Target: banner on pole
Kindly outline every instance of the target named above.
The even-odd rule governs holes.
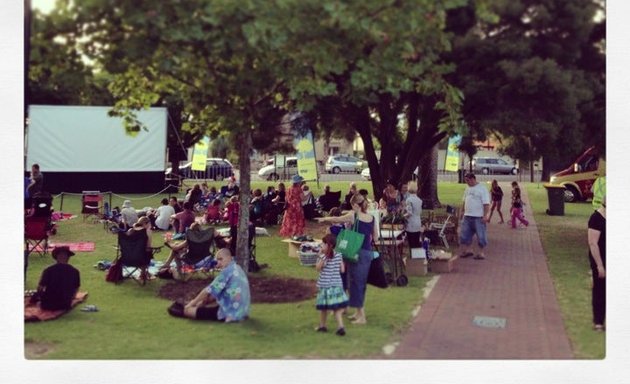
[[[208,136],[204,136],[198,143],[196,143],[193,150],[192,163],[191,169],[195,171],[206,171],[206,164],[207,156],[209,145],[210,140]]]
[[[461,135],[456,135],[456,136],[449,138],[445,160],[445,165],[444,169],[447,171],[454,171],[454,172],[458,171],[459,165],[459,151],[458,147],[460,144],[462,139]]]
[[[305,181],[313,181],[317,180],[317,166],[314,149],[312,132],[310,130],[304,135],[295,134],[294,145],[297,150],[297,163],[299,175],[303,177]]]

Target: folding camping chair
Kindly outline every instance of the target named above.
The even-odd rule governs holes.
[[[47,253],[48,245],[48,240],[49,218],[45,217],[30,216],[25,218],[25,249],[27,256],[34,251],[43,256]]]
[[[335,192],[330,192],[323,195],[318,198],[317,203],[320,209],[325,212],[329,212],[333,208],[341,206],[341,191],[337,191]]]
[[[83,222],[90,216],[96,216],[99,220],[102,216],[102,210],[103,194],[99,191],[82,191],[82,208]]]
[[[215,233],[214,227],[208,227],[208,228],[197,230],[191,230],[189,227],[186,231],[186,243],[188,250],[181,258],[176,258],[175,261],[177,266],[178,272],[182,272],[181,262],[190,266],[193,270],[193,272],[200,272],[211,275],[215,264],[214,259],[214,253],[212,249]]]
[[[456,223],[451,221],[452,217],[456,214],[456,210],[453,206],[447,205],[446,209],[447,215],[446,219],[442,222],[434,222],[430,223],[429,227],[429,231],[437,231],[437,236],[441,241],[446,248],[450,248],[449,243],[447,237],[447,230],[455,227]],[[435,239],[431,239],[432,241]]]
[[[160,252],[162,247],[154,247],[148,248],[146,247],[148,236],[146,230],[133,230],[128,232],[122,232],[118,233],[118,240],[117,253],[115,261],[122,263],[123,267],[127,267],[127,274],[123,268],[123,278],[132,278],[141,285],[145,285],[148,275],[147,271],[154,254]],[[134,275],[137,270],[141,271],[138,278]]]

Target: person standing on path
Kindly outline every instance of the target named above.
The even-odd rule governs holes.
[[[501,205],[503,196],[503,192],[496,179],[492,180],[490,194],[491,192],[491,200],[492,204],[488,221],[490,222],[495,208],[500,218],[499,224],[504,224],[504,218],[501,211]]]
[[[588,226],[589,261],[591,269],[593,285],[592,290],[593,329],[597,331],[603,331],[605,327],[606,297],[606,232],[606,199],[604,195],[601,206],[589,217]]]
[[[474,256],[474,259],[480,260],[485,259],[484,250],[487,244],[486,225],[489,221],[490,201],[490,194],[487,188],[483,185],[477,182],[476,177],[473,173],[467,173],[464,178],[468,186],[464,192],[463,203],[460,212],[461,225],[460,234],[460,249],[461,247],[460,257],[465,258],[475,255],[472,251],[472,238],[476,233],[479,250],[479,253]]]
[[[516,181],[513,181],[511,185],[512,185],[512,204],[510,214],[511,212],[511,225],[514,230],[516,227],[516,221],[517,219],[523,224],[527,227],[529,223],[525,218],[523,212],[523,205],[521,197],[521,190]]]

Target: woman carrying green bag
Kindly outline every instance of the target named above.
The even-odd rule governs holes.
[[[371,246],[373,238],[378,238],[373,216],[367,213],[368,203],[364,196],[356,193],[350,200],[352,211],[342,216],[336,217],[328,217],[316,218],[317,222],[343,223],[354,224],[357,218],[356,231],[364,235],[363,244],[359,250],[357,263],[348,263],[349,285],[349,306],[357,309],[356,312],[350,316],[353,324],[366,324],[366,318],[364,309],[365,295],[367,283],[367,279],[372,259],[372,253]]]

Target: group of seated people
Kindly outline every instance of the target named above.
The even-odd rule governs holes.
[[[215,256],[216,267],[220,272],[207,287],[203,289],[194,299],[187,303],[176,301],[168,309],[168,313],[174,316],[202,320],[207,320],[225,322],[237,322],[248,318],[251,300],[249,284],[247,275],[240,266],[236,264],[229,248],[219,241],[216,246],[220,247]],[[40,307],[45,310],[67,310],[71,308],[73,300],[80,287],[80,273],[78,269],[69,264],[69,258],[75,254],[66,246],[58,246],[53,249],[52,254],[55,263],[44,270],[39,281],[36,293],[30,299],[31,304],[39,303]],[[170,259],[180,262],[185,259],[186,244],[175,246],[173,244]],[[150,234],[150,223],[146,217],[142,217],[128,231],[136,231],[147,230]],[[150,247],[150,235],[147,246]]]
[[[153,230],[173,230],[179,238],[195,220],[196,215],[202,213],[204,218],[203,222],[214,225],[224,223],[233,226],[237,226],[239,203],[238,198],[239,188],[233,176],[219,192],[215,187],[208,188],[206,183],[196,184],[188,191],[183,201],[179,201],[176,196],[162,199],[160,207],[146,209],[139,211],[133,208],[129,200],[125,200],[120,211],[120,229],[127,230],[142,216],[148,216]],[[265,192],[260,189],[253,189],[249,206],[251,222],[258,226],[277,225],[286,207],[286,186],[281,182],[276,186],[268,186]],[[348,191],[341,201],[341,191],[332,192],[329,185],[325,185],[323,194],[316,198],[306,183],[302,185],[303,194],[302,203],[305,219],[312,220],[318,217],[330,214],[331,209],[350,210],[350,200],[354,194],[361,192],[365,195],[367,191],[358,191],[355,183],[351,182]],[[380,200],[374,207],[389,213],[399,211],[404,208],[404,201],[408,194],[406,184],[402,184],[399,190],[389,181]]]

